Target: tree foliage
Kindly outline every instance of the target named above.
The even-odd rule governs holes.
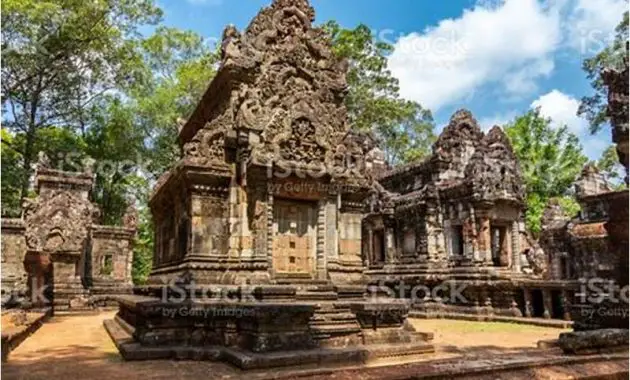
[[[625,171],[619,160],[615,145],[610,145],[607,149],[603,151],[601,156],[594,164],[604,176],[607,182],[615,189],[621,189],[625,187],[625,183],[623,180],[623,175]]]
[[[527,208],[525,218],[528,229],[536,234],[540,231],[542,214],[549,199],[556,197],[564,197],[570,194],[572,185],[577,178],[587,160],[583,153],[577,136],[569,132],[567,126],[557,128],[551,127],[551,119],[541,116],[539,109],[534,109],[519,117],[504,127],[505,131],[513,145],[514,151],[520,163],[526,187],[526,200]],[[568,211],[571,212],[571,206],[567,204]]]
[[[387,68],[387,55],[394,49],[390,44],[376,40],[367,26],[361,24],[354,29],[343,29],[334,21],[329,21],[324,26],[331,36],[333,52],[338,56],[347,60],[349,64],[347,75],[348,89],[346,100],[349,122],[352,128],[364,131],[371,131],[382,143],[387,157],[391,164],[419,159],[429,153],[431,144],[435,141],[434,124],[431,112],[415,102],[400,98],[398,81]]]
[[[142,55],[150,74],[148,82],[143,86],[134,88],[130,93],[131,103],[137,118],[137,128],[150,132],[150,141],[146,148],[146,170],[153,178],[157,178],[175,161],[179,158],[181,153],[177,144],[178,124],[184,118],[190,115],[203,94],[215,73],[218,60],[218,50],[206,44],[201,36],[193,32],[160,26],[154,33],[142,42]]]
[[[591,133],[595,133],[607,122],[609,118],[606,111],[607,107],[607,92],[601,74],[605,68],[610,68],[623,69],[623,61],[627,56],[626,44],[628,40],[629,24],[629,14],[627,10],[622,16],[622,20],[615,30],[615,36],[611,43],[594,56],[583,61],[582,67],[586,74],[594,90],[594,94],[590,96],[586,96],[581,99],[581,103],[578,110],[578,115],[585,117],[589,121]]]
[[[37,146],[42,130],[55,127],[84,133],[90,128],[93,121],[92,114],[99,109],[101,99],[108,94],[118,92],[141,80],[142,61],[136,50],[139,39],[137,32],[138,26],[155,23],[161,18],[161,11],[149,0],[103,0],[83,1],[61,0],[8,0],[2,2],[2,90],[3,124],[10,132],[24,137],[24,143],[15,151],[21,155],[22,168],[20,186],[21,198],[27,195],[31,166],[38,151]]]

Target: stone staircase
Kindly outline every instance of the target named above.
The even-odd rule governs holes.
[[[54,283],[53,288],[53,315],[56,316],[72,315],[89,314],[95,312],[89,304],[89,291],[85,289],[78,278],[74,278],[69,280]]]
[[[294,283],[297,287],[296,299],[301,302],[312,304],[316,306],[315,312],[310,321],[309,325],[314,336],[320,342],[327,342],[324,346],[333,347],[359,343],[361,328],[354,313],[350,310],[350,303],[340,297],[336,287],[327,281],[311,281],[297,284]]]

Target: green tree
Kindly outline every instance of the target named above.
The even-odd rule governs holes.
[[[590,96],[586,96],[581,99],[581,103],[578,109],[578,115],[585,117],[589,121],[591,133],[595,133],[607,122],[609,118],[607,114],[607,92],[601,74],[605,68],[612,68],[623,69],[623,61],[627,56],[626,44],[628,40],[629,22],[629,14],[627,10],[622,16],[622,20],[615,30],[616,34],[611,44],[593,57],[584,60],[582,66],[583,69],[594,90],[594,94]]]
[[[84,151],[87,156],[94,160],[94,168],[95,178],[92,193],[93,200],[101,207],[101,223],[115,225],[120,223],[129,202],[136,198],[137,193],[148,190],[147,182],[142,175],[145,142],[149,134],[135,125],[135,110],[118,97],[107,96],[97,102],[92,113],[92,125],[82,137],[85,145]]]
[[[218,61],[218,50],[206,44],[201,36],[195,33],[161,26],[150,36],[141,43],[142,58],[147,70],[146,80],[128,91],[128,100],[126,105],[131,113],[124,115],[132,130],[143,131],[146,137],[142,150],[142,171],[144,182],[135,177],[133,182],[137,191],[139,214],[138,236],[134,248],[132,275],[135,283],[143,283],[150,272],[153,252],[153,225],[147,204],[150,191],[150,183],[155,180],[175,162],[180,158],[181,153],[177,143],[178,125],[181,119],[190,115],[216,72],[215,68]],[[120,186],[129,186],[124,181]]]
[[[20,206],[20,197],[22,174],[21,156],[17,149],[16,142],[13,136],[5,128],[1,128],[1,138],[2,146],[0,151],[0,155],[2,172],[1,189],[1,198],[2,216],[14,217],[18,217],[21,211]]]
[[[189,116],[207,88],[216,71],[216,64],[219,58],[218,50],[207,45],[201,36],[193,32],[164,27],[158,27],[153,35],[144,40],[141,45],[143,61],[147,63],[149,72],[148,81],[130,91],[129,95],[135,112],[137,128],[151,132],[145,152],[147,174],[155,178],[159,177],[181,154],[177,141],[179,121]]]
[[[161,16],[161,11],[149,0],[104,0],[82,1],[58,0],[7,0],[2,2],[2,91],[3,123],[12,133],[24,135],[25,143],[20,152],[22,168],[20,186],[20,196],[25,196],[27,192],[31,167],[37,153],[38,131],[45,128],[60,127],[85,131],[89,128],[94,104],[107,93],[120,90],[141,80],[142,59],[136,52],[138,37],[137,30],[139,26],[156,23]]]
[[[3,128],[2,133],[2,202],[3,208],[2,212],[3,216],[15,217],[19,216],[22,196],[22,181],[26,175],[23,164],[24,160],[24,152],[27,142],[27,135],[23,133],[15,133]],[[85,146],[80,136],[70,129],[66,128],[49,126],[40,128],[36,132],[33,147],[34,152],[43,152],[49,157],[52,167],[64,170],[79,170],[85,157],[83,150]],[[29,182],[30,177],[26,176]],[[33,195],[26,193],[27,196]]]
[[[504,127],[507,134],[513,146],[514,152],[520,163],[526,187],[526,200],[527,208],[525,217],[527,227],[535,234],[540,233],[542,213],[549,199],[556,197],[564,197],[570,194],[572,185],[578,176],[587,160],[583,153],[577,136],[569,132],[567,126],[557,128],[551,127],[551,119],[541,116],[539,109],[534,109],[519,117]],[[569,213],[574,207],[565,202]]]
[[[347,59],[349,66],[347,74],[348,90],[346,101],[349,122],[352,128],[364,131],[371,131],[382,143],[389,162],[393,164],[418,159],[430,152],[431,144],[435,141],[434,124],[431,112],[415,102],[400,98],[398,81],[387,68],[387,55],[394,49],[390,44],[376,40],[367,26],[361,24],[354,29],[343,29],[334,21],[330,21],[323,25],[331,36],[333,52],[339,57]]]
[[[604,151],[599,159],[594,163],[599,170],[612,187],[616,189],[621,189],[625,187],[625,184],[622,177],[622,173],[625,173],[623,167],[620,163],[615,145],[611,145]]]

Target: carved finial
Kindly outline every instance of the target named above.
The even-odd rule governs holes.
[[[127,228],[136,230],[137,226],[138,218],[138,213],[133,199],[128,199],[128,204],[127,208],[123,217],[123,225]]]

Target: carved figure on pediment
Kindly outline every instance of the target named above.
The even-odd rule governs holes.
[[[195,137],[189,142],[184,145],[184,154],[185,158],[197,164],[204,165],[212,163],[225,163],[225,135],[223,130],[204,129],[199,131]]]
[[[292,120],[291,126],[291,133],[287,138],[280,141],[280,152],[281,156],[284,160],[304,162],[323,162],[325,157],[325,149],[322,145],[321,141],[316,137],[316,130],[311,120],[304,116]]]

